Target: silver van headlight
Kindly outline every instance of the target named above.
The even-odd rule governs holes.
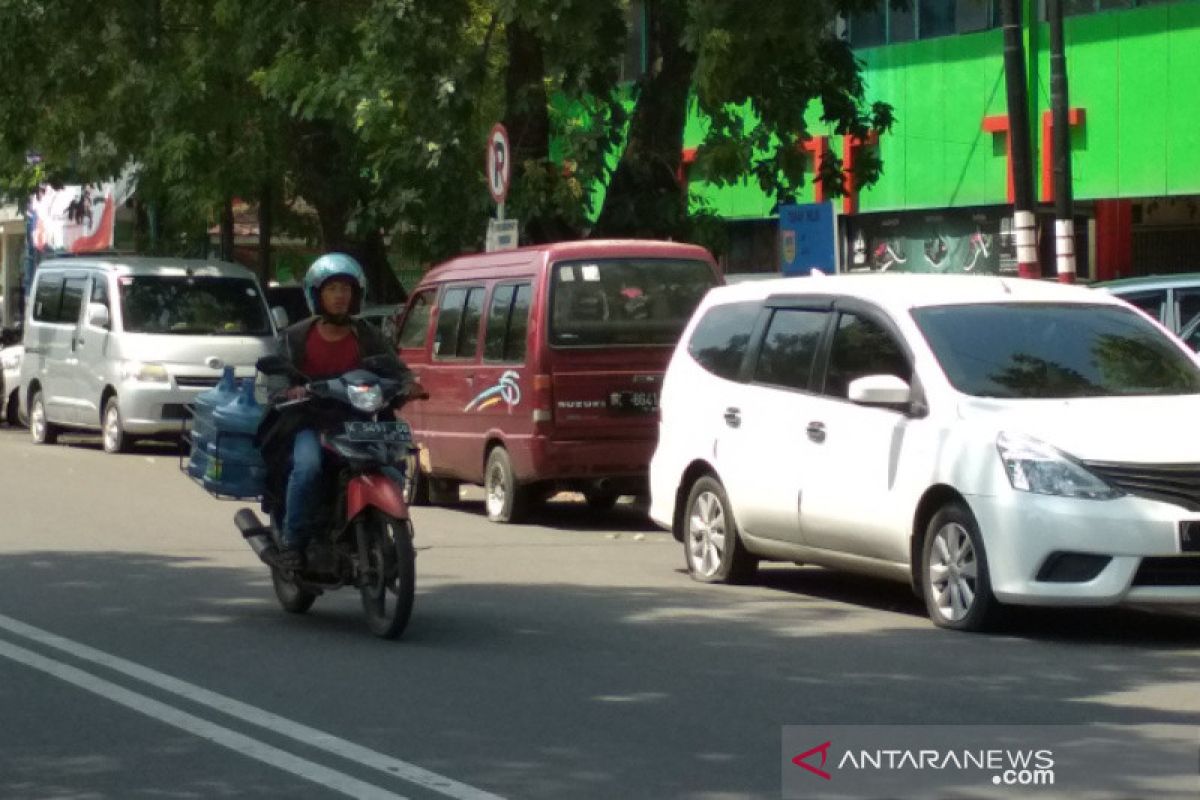
[[[165,383],[170,381],[166,368],[162,364],[141,362],[129,360],[122,362],[121,370],[123,379],[131,379],[143,382]]]
[[[366,412],[375,412],[383,406],[383,394],[380,385],[363,385],[359,386],[349,385],[346,390],[352,406],[358,410]]]
[[[1087,499],[1111,499],[1121,496],[1121,492],[1110,486],[1053,446],[1029,436],[1002,432],[996,438],[997,449],[1012,487],[1017,490],[1040,494]]]

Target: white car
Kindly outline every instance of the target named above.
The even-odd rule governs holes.
[[[3,410],[5,422],[12,426],[19,426],[18,411],[19,380],[21,361],[24,351],[23,345],[15,344],[0,349],[0,406]]]
[[[1185,347],[1162,327],[1113,297],[1089,289],[1029,280],[974,276],[876,274],[784,279],[722,287],[711,290],[693,316],[673,356],[662,386],[660,440],[651,465],[651,517],[683,542],[688,569],[697,580],[737,582],[751,578],[759,560],[795,561],[885,576],[912,583],[936,625],[963,630],[986,629],[1005,604],[1102,606],[1123,603],[1200,603],[1200,368]]]

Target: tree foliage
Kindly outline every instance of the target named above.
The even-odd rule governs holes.
[[[645,0],[647,70],[630,85],[620,78],[630,0],[258,0],[112,0],[104,5],[80,0],[0,0],[0,72],[21,78],[0,85],[0,190],[19,198],[40,180],[94,180],[115,174],[130,160],[141,165],[138,198],[159,235],[144,246],[167,250],[195,249],[230,198],[263,199],[291,231],[311,236],[320,247],[350,250],[380,270],[389,260],[421,265],[480,245],[491,206],[483,173],[483,143],[493,122],[505,120],[514,143],[514,179],[508,214],[522,220],[526,239],[543,240],[601,233],[695,238],[708,218],[679,180],[684,127],[694,109],[710,121],[691,176],[722,184],[749,177],[779,201],[791,199],[812,171],[798,145],[811,133],[805,121],[816,118],[839,134],[889,129],[890,106],[867,103],[858,61],[834,31],[834,17],[875,4],[875,0],[763,0],[750,9],[740,0]],[[869,156],[855,160],[862,186],[878,177],[880,163]],[[835,157],[819,168],[834,194],[840,189],[840,166]],[[304,209],[315,211],[316,225],[305,225]],[[35,150],[43,163],[26,163]]]

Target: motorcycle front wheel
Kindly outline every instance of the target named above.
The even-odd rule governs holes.
[[[406,519],[399,519],[372,508],[361,523],[367,542],[367,560],[362,578],[361,594],[363,607],[368,625],[373,634],[382,638],[395,639],[403,633],[411,616],[415,589],[415,555],[411,522]]]

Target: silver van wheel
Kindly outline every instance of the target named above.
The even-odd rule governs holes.
[[[104,407],[104,412],[102,429],[103,447],[106,453],[118,453],[127,451],[129,443],[127,435],[125,435],[117,398],[114,396],[109,398]]]
[[[39,391],[34,394],[30,404],[29,415],[31,438],[35,444],[52,444],[56,442],[58,433],[57,427],[48,421],[46,414],[42,393]]]

